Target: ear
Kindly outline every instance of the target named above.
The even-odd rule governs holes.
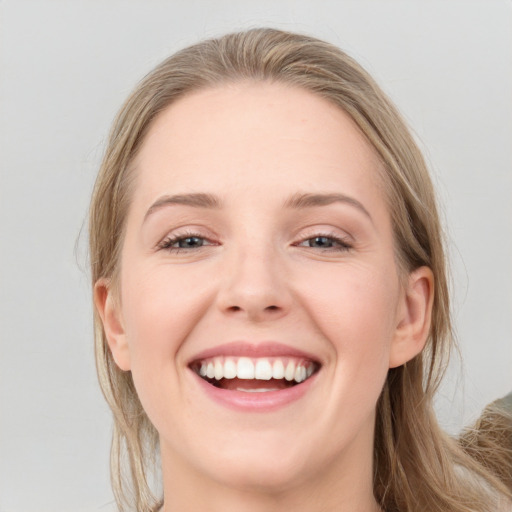
[[[114,291],[110,285],[109,279],[99,279],[94,286],[94,302],[101,319],[110,350],[117,365],[121,370],[126,371],[131,370],[129,347],[126,339],[119,302]]]
[[[434,277],[430,268],[424,266],[413,271],[410,275],[398,308],[397,322],[395,333],[390,352],[389,367],[392,368],[400,366],[412,359],[422,351],[426,342],[430,328],[434,291]]]

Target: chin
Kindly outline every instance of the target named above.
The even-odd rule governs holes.
[[[237,488],[249,492],[258,492],[270,495],[282,493],[298,485],[308,478],[311,468],[306,468],[303,459],[297,456],[292,460],[285,461],[281,460],[276,461],[276,457],[267,457],[260,455],[256,455],[250,460],[240,458],[235,462],[231,461],[218,465],[215,470],[215,478],[217,482],[228,487]]]
[[[247,491],[262,492],[269,494],[276,494],[299,485],[303,481],[313,477],[320,469],[315,462],[315,455],[321,451],[319,447],[312,451],[315,444],[312,439],[309,446],[304,446],[304,442],[299,441],[296,436],[275,431],[271,432],[255,432],[251,435],[245,435],[239,432],[239,437],[234,432],[229,441],[213,445],[211,450],[203,447],[201,460],[202,472],[222,485]]]

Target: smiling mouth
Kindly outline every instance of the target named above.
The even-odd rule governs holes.
[[[270,357],[258,358],[223,356],[219,356],[193,362],[190,367],[198,376],[216,388],[233,391],[240,391],[252,393],[258,393],[284,390],[298,385],[306,381],[319,370],[319,364],[314,361],[291,357]]]

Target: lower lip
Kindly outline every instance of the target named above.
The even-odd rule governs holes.
[[[255,412],[268,412],[276,410],[286,406],[302,398],[310,389],[318,374],[317,372],[305,381],[292,387],[280,390],[261,392],[248,392],[232,390],[227,390],[213,386],[190,370],[204,393],[214,401],[222,405],[238,411]]]

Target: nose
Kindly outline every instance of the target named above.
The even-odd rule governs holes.
[[[288,285],[287,272],[272,248],[260,250],[251,250],[239,251],[231,257],[225,260],[221,284],[217,299],[218,305],[223,314],[256,322],[261,322],[279,319],[288,314],[291,306],[292,296]]]

